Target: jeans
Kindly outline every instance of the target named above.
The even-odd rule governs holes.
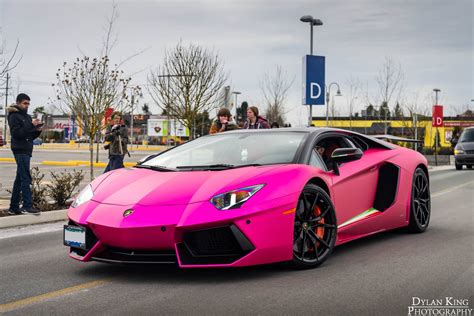
[[[121,168],[124,168],[123,159],[124,161],[124,155],[110,155],[108,164],[104,172],[105,173],[109,171]]]
[[[23,208],[32,208],[32,200],[31,183],[32,181],[30,171],[30,163],[31,157],[27,154],[14,154],[17,166],[16,176],[13,187],[10,205],[10,210],[15,211],[19,210],[19,206],[21,198],[23,201]]]

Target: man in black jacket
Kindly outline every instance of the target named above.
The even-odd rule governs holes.
[[[28,95],[22,93],[17,96],[15,105],[8,108],[8,121],[11,137],[11,148],[13,152],[17,166],[16,176],[13,187],[10,205],[8,213],[12,215],[16,215],[22,213],[39,215],[40,211],[32,207],[32,201],[30,164],[33,148],[33,140],[39,136],[41,132],[42,125],[40,121],[36,119],[32,120],[31,116],[26,113],[30,104],[30,99]],[[23,200],[23,206],[20,210],[19,206],[21,197]]]

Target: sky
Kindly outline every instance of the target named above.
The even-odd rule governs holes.
[[[439,103],[445,105],[445,115],[452,115],[469,108],[473,109],[474,90],[473,79],[473,2],[469,0],[293,0],[242,0],[238,1],[220,0],[143,0],[130,1],[115,1],[119,14],[115,29],[118,42],[111,55],[112,62],[119,62],[138,52],[143,52],[125,64],[123,68],[128,74],[133,74],[133,84],[146,85],[149,72],[161,64],[166,49],[171,49],[179,41],[197,44],[214,50],[222,59],[232,88],[240,93],[238,103],[245,100],[264,109],[264,103],[260,85],[265,72],[272,72],[279,64],[293,83],[286,102],[287,119],[294,127],[307,123],[308,107],[301,105],[302,56],[309,53],[309,25],[298,21],[302,15],[309,14],[322,20],[325,25],[315,27],[314,50],[316,55],[326,56],[326,83],[335,82],[340,83],[342,96],[334,99],[337,114],[348,115],[349,78],[356,78],[361,84],[360,93],[354,101],[356,112],[365,107],[367,101],[376,99],[376,77],[387,57],[401,65],[404,75],[401,100],[411,101],[417,98],[419,103],[429,109],[434,102],[432,88],[441,88]],[[22,56],[21,63],[11,72],[13,93],[24,92],[30,95],[33,107],[48,104],[48,99],[55,96],[50,84],[54,82],[56,69],[65,61],[70,61],[83,54],[96,57],[100,52],[107,17],[112,11],[112,1],[0,0],[0,34],[8,52],[12,50],[18,39],[20,43],[18,56]],[[141,102],[150,103],[152,112],[159,113],[158,109],[146,92]],[[325,106],[313,106],[313,115],[325,116]]]

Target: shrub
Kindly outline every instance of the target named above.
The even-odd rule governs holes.
[[[45,175],[41,173],[38,167],[33,167],[31,170],[32,183],[32,187],[33,206],[41,211],[45,211],[50,210],[51,206],[48,202],[47,195],[47,188],[42,183],[43,179]]]
[[[51,176],[51,183],[46,185],[48,191],[48,195],[53,199],[56,207],[63,207],[67,206],[67,203],[74,193],[75,190],[84,178],[83,170],[73,170],[69,172],[65,169],[64,172],[57,173],[53,172],[50,172]]]

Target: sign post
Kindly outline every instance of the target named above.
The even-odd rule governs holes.
[[[309,119],[308,126],[311,126],[312,122],[312,105],[324,105],[325,103],[324,93],[325,83],[325,56],[319,56],[307,55],[303,57],[303,78],[302,82],[303,90],[303,105],[309,105],[310,109],[310,115]]]
[[[441,105],[434,105],[432,111],[432,127],[436,127],[435,136],[435,163],[436,167],[438,165],[437,160],[437,154],[438,136],[438,127],[442,127],[443,125],[443,106]]]

